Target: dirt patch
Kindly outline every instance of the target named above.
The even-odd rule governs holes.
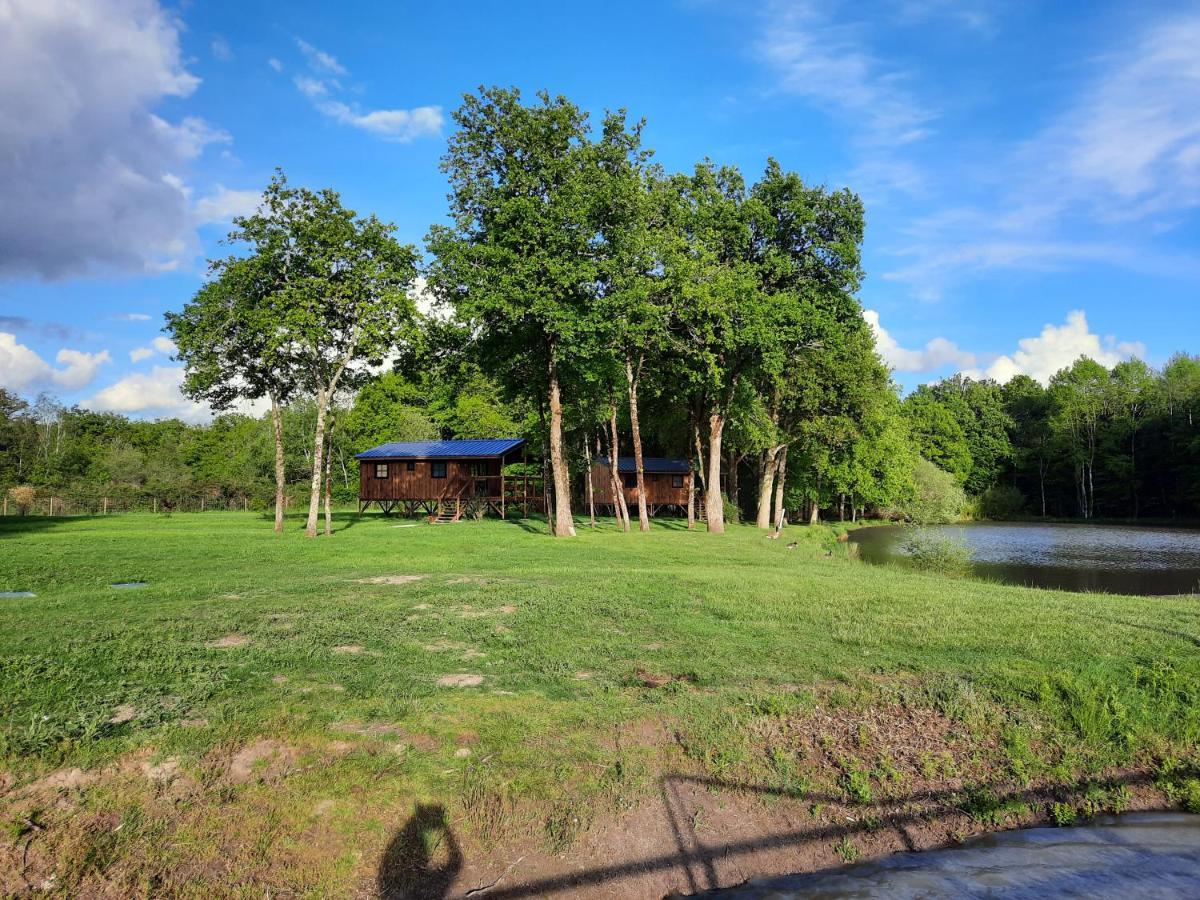
[[[399,585],[407,584],[423,580],[428,576],[421,574],[397,574],[358,579],[356,581],[363,584],[376,584]]]
[[[237,784],[278,781],[295,770],[299,756],[296,749],[275,740],[268,739],[258,741],[245,747],[232,756],[227,766],[227,779],[232,783]]]
[[[485,677],[477,674],[461,673],[443,675],[437,681],[438,686],[447,687],[472,687],[481,685]]]
[[[441,640],[430,644],[422,646],[425,651],[434,653],[450,651],[456,651],[465,649],[465,645],[460,642],[445,640]]]
[[[650,688],[662,688],[673,683],[689,683],[693,680],[689,676],[656,672],[639,667],[632,675],[634,684]]]
[[[204,718],[184,718],[186,719],[181,719],[179,723],[181,727],[192,728],[206,727],[208,724],[208,720]]]
[[[20,794],[36,794],[40,793],[82,789],[91,785],[98,779],[99,773],[92,771],[86,771],[79,768],[69,768],[55,771],[35,781],[21,789]]]
[[[333,647],[331,651],[335,653],[356,655],[362,653],[364,648],[360,645],[350,644],[352,645],[344,645]]]
[[[115,708],[114,712],[107,723],[116,725],[128,723],[133,720],[137,714],[137,710],[133,705],[127,704],[121,704]]]
[[[413,610],[427,610],[431,608],[430,604],[424,603],[420,603],[422,604],[417,604],[412,607]]]
[[[232,648],[245,646],[251,643],[251,639],[244,634],[234,632],[209,642],[205,645],[211,648]]]
[[[272,683],[276,685],[282,685],[288,682],[288,677],[282,674],[278,674],[272,677]]]
[[[141,762],[140,766],[142,774],[148,779],[157,783],[169,783],[179,777],[181,773],[181,767],[178,759],[174,757],[169,757],[157,763],[152,763],[148,760]]]

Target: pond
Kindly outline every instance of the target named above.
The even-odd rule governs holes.
[[[1193,898],[1200,895],[1200,816],[1177,813],[1136,813],[1105,819],[1085,827],[1031,829],[984,836],[957,848],[898,854],[876,861],[805,875],[798,875],[701,895],[722,900],[823,900],[835,898],[951,898],[1002,897],[1011,900],[1036,900],[1052,896],[1100,898]]]
[[[962,540],[970,550],[973,574],[1002,582],[1057,589],[1149,595],[1178,594],[1200,592],[1200,530],[1171,527],[1105,525],[1018,523],[974,523],[958,525],[933,526],[936,531]],[[881,526],[860,529],[849,534],[862,559],[873,563],[906,562],[903,546],[912,529],[904,526]]]

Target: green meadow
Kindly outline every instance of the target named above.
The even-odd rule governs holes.
[[[797,804],[819,789],[840,790],[851,807],[933,776],[939,748],[932,742],[908,776],[885,760],[862,725],[856,746],[811,763],[779,724],[867,711],[925,710],[979,750],[964,755],[947,805],[986,827],[1004,827],[1006,811],[981,788],[1084,785],[1115,771],[1138,771],[1163,803],[1200,803],[1195,770],[1200,717],[1200,600],[1192,596],[1147,598],[1040,591],[868,566],[848,557],[836,526],[790,527],[778,541],[742,525],[719,537],[663,519],[646,535],[580,524],[577,539],[551,539],[543,522],[483,521],[444,526],[341,513],[333,536],[306,541],[295,518],[281,537],[255,513],[0,519],[0,590],[29,590],[37,597],[0,599],[0,803],[3,888],[17,891],[35,868],[58,889],[186,895],[174,872],[217,891],[234,870],[242,887],[335,895],[371,876],[390,834],[414,803],[437,802],[477,854],[519,839],[551,858],[640,803],[666,769],[773,785]],[[1010,810],[1013,822],[1100,810],[1063,791]],[[327,815],[314,824],[311,810],[325,800]]]

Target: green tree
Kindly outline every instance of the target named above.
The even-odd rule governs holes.
[[[1110,374],[1101,364],[1082,356],[1071,367],[1061,370],[1051,379],[1050,388],[1053,403],[1052,426],[1065,443],[1073,461],[1076,475],[1076,496],[1081,518],[1090,519],[1095,515],[1095,466],[1100,433],[1111,402]]]
[[[394,238],[395,227],[370,215],[361,217],[343,205],[338,194],[329,188],[318,191],[290,187],[282,173],[277,173],[266,191],[259,212],[238,220],[230,240],[248,244],[277,287],[269,294],[272,329],[267,351],[285,358],[301,389],[316,399],[311,486],[306,535],[316,537],[322,481],[327,476],[325,460],[327,416],[337,391],[351,388],[370,379],[370,364],[381,365],[383,357],[412,332],[416,310],[410,293],[417,271],[418,254],[414,246],[401,244]]]
[[[595,320],[591,312],[599,271],[596,258],[595,198],[598,172],[586,114],[565,98],[539,94],[537,104],[523,105],[519,90],[492,88],[467,97],[453,116],[458,126],[441,164],[450,181],[450,224],[432,226],[427,243],[435,257],[430,270],[430,286],[477,335],[484,366],[516,394],[524,393],[549,413],[549,452],[554,484],[554,534],[574,535],[568,468],[563,433],[563,369],[585,369],[587,352],[595,345]]]
[[[903,409],[916,450],[921,456],[953,475],[960,485],[966,482],[971,472],[973,463],[966,435],[959,420],[948,406],[928,386],[922,385],[904,400]]]
[[[295,251],[284,236],[275,234],[272,250],[247,258],[232,256],[209,264],[213,280],[204,285],[179,313],[167,312],[165,328],[177,347],[176,356],[184,365],[183,393],[193,399],[206,402],[215,410],[225,410],[244,400],[269,399],[274,442],[275,510],[275,532],[283,533],[286,479],[282,409],[295,395],[298,387],[294,361],[287,344],[279,339],[281,296],[299,268],[292,258]],[[235,231],[229,236],[232,241],[247,240],[245,229],[263,218],[261,214],[252,219],[235,218]],[[269,204],[278,202],[272,193],[284,184],[282,174],[275,177],[263,200]]]

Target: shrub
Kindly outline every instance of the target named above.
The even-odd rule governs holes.
[[[922,528],[914,530],[904,542],[902,549],[916,567],[921,570],[941,574],[963,574],[970,568],[970,552],[965,542],[958,538],[940,531]]]
[[[9,489],[8,495],[17,508],[18,512],[21,516],[27,515],[32,508],[37,497],[37,492],[35,488],[31,486],[16,486]]]
[[[994,485],[985,491],[979,498],[979,512],[982,517],[990,519],[1001,520],[1012,519],[1022,512],[1025,501],[1024,495],[1016,487],[1009,485]]]
[[[918,459],[913,471],[914,487],[913,496],[901,510],[909,520],[921,525],[952,521],[960,517],[965,504],[965,495],[954,476],[924,459]]]

